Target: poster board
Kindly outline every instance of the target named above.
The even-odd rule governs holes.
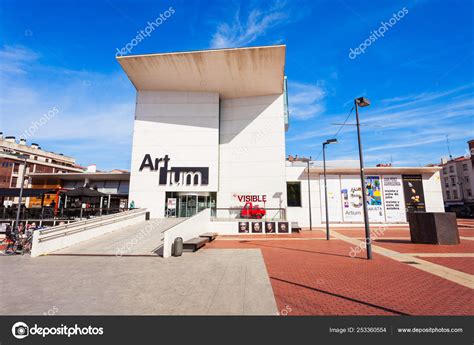
[[[402,179],[401,175],[384,175],[382,178],[383,200],[384,204],[386,222],[393,223],[406,222],[406,217],[404,195],[402,183]]]
[[[341,206],[340,179],[339,175],[327,175],[326,177],[328,193],[328,207],[329,219],[330,223],[335,222],[339,222],[339,223],[343,221],[342,210]],[[326,221],[325,204],[324,181],[324,177],[323,175],[320,176],[321,214],[321,219],[324,224]]]
[[[363,222],[363,211],[362,190],[359,176],[351,175],[341,175],[341,192],[343,215],[343,222]]]
[[[424,195],[422,176],[420,175],[402,175],[405,204],[407,212],[425,212],[426,210]]]
[[[381,180],[380,176],[372,175],[368,175],[365,180],[366,188],[366,195],[368,215],[370,222],[374,222],[383,223],[385,220],[384,209],[383,204],[382,189]]]

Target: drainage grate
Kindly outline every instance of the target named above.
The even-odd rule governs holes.
[[[418,262],[410,261],[402,261],[402,263],[411,264],[409,265],[413,265],[420,264]]]

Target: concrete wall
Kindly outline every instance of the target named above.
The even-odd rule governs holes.
[[[233,99],[226,99],[221,101],[221,108],[219,142],[219,190],[217,194],[217,204],[219,208],[225,208],[245,205],[234,197],[239,194],[266,195],[267,199],[265,205],[259,203],[259,207],[278,208],[286,207],[285,141],[283,95],[271,95],[269,96],[252,97]]]
[[[131,172],[129,202],[134,201],[136,207],[146,207],[151,212],[151,216],[160,218],[164,216],[165,191],[217,191],[218,181],[219,105],[219,97],[218,93],[181,92],[138,91],[134,127]],[[158,172],[145,169],[140,172],[139,168],[146,153],[154,158],[162,158],[167,154],[170,159],[170,167],[209,167],[209,184],[198,186],[159,186],[158,181]]]
[[[287,207],[287,219],[291,222],[298,222],[299,226],[304,227],[309,227],[309,210],[308,191],[307,176],[304,171],[305,167],[286,166],[286,173],[287,175],[286,179],[289,183],[297,181],[301,183],[301,189],[302,207]],[[443,197],[439,172],[429,174],[423,174],[422,177],[426,208],[426,212],[444,212]],[[313,226],[324,226],[325,222],[324,190],[322,180],[322,175],[317,175],[313,174],[310,179],[312,216],[312,222]],[[339,208],[338,210],[332,209],[329,210],[330,218],[330,222],[344,224],[342,213],[342,201],[340,205],[333,206]],[[357,181],[359,177],[356,175],[328,175],[328,191],[332,191],[329,185],[330,181],[335,180],[353,178]],[[404,202],[403,191],[401,191],[401,205],[404,213]],[[363,220],[362,215],[359,221],[353,221],[352,225],[362,224]],[[383,178],[384,174],[369,174]],[[370,223],[381,223],[372,219]],[[399,177],[401,182],[401,175],[394,175]],[[404,222],[404,215],[403,220],[396,223]],[[389,223],[384,220],[383,223]]]
[[[305,172],[305,167],[286,167],[286,173],[287,175],[286,180],[289,182],[301,182],[302,207],[287,207],[287,219],[294,222],[298,222],[298,225],[302,227],[309,227],[309,204],[308,189],[307,176]],[[311,211],[312,224],[318,226],[321,224],[322,215],[319,178],[314,180],[313,175],[310,180],[311,204],[312,213]]]
[[[198,236],[204,233],[209,232],[210,216],[210,209],[205,209],[199,213],[174,226],[174,227],[168,229],[163,232],[164,239],[163,252],[163,257],[166,258],[172,256],[172,247],[173,243],[176,238],[181,237],[184,242],[195,237],[200,237]]]
[[[33,240],[31,256],[35,257],[53,252],[79,243],[123,228],[127,226],[137,224],[145,220],[146,209],[137,209],[121,213],[99,217],[88,220],[50,228],[43,230],[38,230],[33,232]]]

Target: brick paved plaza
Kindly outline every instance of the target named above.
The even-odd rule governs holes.
[[[365,251],[361,250],[355,257],[350,257],[355,245],[344,240],[344,238],[363,239],[364,232],[363,228],[331,228],[332,237],[329,242],[325,240],[324,229],[271,238],[262,236],[230,237],[221,237],[205,248],[260,248],[262,252],[278,306],[281,315],[474,315],[473,275],[474,269],[474,220],[464,220],[459,222],[461,245],[427,245],[411,244],[408,227],[389,227],[381,229],[373,227],[378,236],[374,239],[373,246],[388,249],[408,256],[402,256],[402,261],[380,254],[375,249],[373,260],[365,260]]]

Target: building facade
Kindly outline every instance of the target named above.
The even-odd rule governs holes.
[[[285,154],[285,131],[287,119],[284,70],[285,58],[285,46],[264,47],[122,57],[118,59],[137,90],[137,98],[133,138],[130,190],[130,200],[140,207],[148,207],[153,217],[163,217],[167,211],[168,199],[176,200],[177,214],[181,216],[189,216],[207,207],[218,207],[219,216],[227,217],[237,205],[238,195],[269,194],[265,204],[267,208],[277,209],[286,207]]]
[[[446,207],[455,210],[465,207],[474,207],[474,197],[473,193],[474,189],[474,140],[468,141],[469,153],[470,154],[445,161],[441,165],[442,169],[441,173],[443,194],[444,201]]]
[[[84,172],[84,168],[76,164],[75,159],[64,155],[43,150],[38,144],[33,143],[29,146],[24,138],[17,141],[15,137],[11,136],[4,137],[0,132],[0,197],[2,206],[18,204],[18,191],[21,186],[21,181],[24,180],[24,188],[28,188],[30,182],[28,178],[31,173],[59,173]],[[27,197],[27,204],[37,202],[36,198],[31,197]],[[56,188],[56,185],[49,185],[44,188]],[[29,195],[28,191],[25,195]],[[25,158],[17,156],[20,155]]]
[[[322,169],[316,166],[300,166],[286,161],[285,136],[289,123],[285,70],[285,46],[275,46],[119,57],[118,61],[137,90],[132,153],[129,200],[137,207],[147,208],[155,219],[167,216],[189,217],[206,208],[211,208],[220,233],[234,233],[238,228],[218,221],[242,219],[242,208],[262,208],[266,210],[265,219],[293,222],[308,228],[311,210],[312,225],[318,226],[324,223],[324,190],[321,183]],[[367,169],[367,184],[371,222],[384,223],[405,223],[407,211],[419,211],[444,212],[439,167],[411,168],[378,167]],[[328,188],[330,208],[330,223],[363,223],[360,182],[357,168],[343,166],[328,170]]]

